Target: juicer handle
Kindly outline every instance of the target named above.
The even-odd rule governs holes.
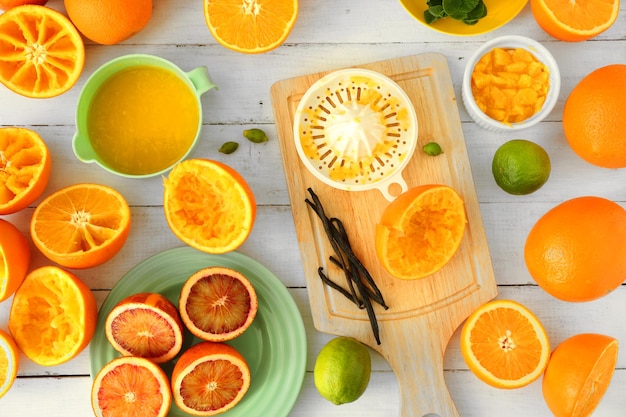
[[[383,195],[388,201],[393,201],[399,195],[407,191],[408,190],[408,186],[401,174],[403,174],[399,172],[391,176],[384,181],[381,182],[376,186]],[[400,193],[396,195],[392,195],[390,192],[390,187],[395,184],[397,184],[401,187]]]
[[[192,83],[198,95],[201,95],[206,92],[213,88],[218,89],[218,87],[212,80],[208,72],[208,68],[206,66],[202,66],[194,69],[186,73],[189,79]]]

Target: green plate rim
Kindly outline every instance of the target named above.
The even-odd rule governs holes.
[[[171,297],[172,288],[179,288],[193,272],[208,266],[223,266],[235,269],[247,276],[254,286],[259,298],[259,311],[251,327],[243,334],[229,343],[238,349],[251,365],[252,383],[249,390],[239,404],[220,415],[227,417],[239,417],[255,415],[270,415],[274,417],[286,417],[294,406],[302,387],[306,370],[307,352],[306,334],[302,317],[293,298],[283,283],[266,267],[252,258],[237,251],[219,255],[208,254],[189,247],[178,247],[155,254],[141,262],[126,273],[115,285],[100,308],[96,330],[90,345],[89,358],[92,379],[106,363],[119,355],[105,338],[104,325],[107,315],[117,302],[134,293],[148,291],[164,293],[178,306],[178,300]],[[187,413],[182,412],[173,402],[168,417],[188,417]],[[185,330],[185,344],[189,346],[200,341]],[[166,278],[161,275],[168,274],[171,268],[177,270]],[[177,358],[163,367],[172,366]],[[166,369],[168,376],[171,369]]]

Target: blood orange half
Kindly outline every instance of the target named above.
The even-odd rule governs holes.
[[[147,359],[133,356],[122,356],[109,361],[96,375],[92,385],[91,401],[94,412],[97,417],[111,417],[115,416],[134,417],[164,417],[168,414],[171,404],[171,394],[168,377],[160,367]]]
[[[222,413],[232,408],[240,402],[249,389],[251,377],[250,370],[244,357],[233,347],[224,343],[205,342],[194,345],[181,355],[172,372],[171,384],[173,399],[177,406],[186,413],[198,416],[210,416]]]
[[[179,301],[179,309],[182,320],[192,334],[204,340],[219,342],[230,340],[242,334],[252,323],[258,310],[258,300],[256,292],[250,281],[242,273],[226,267],[214,266],[197,271],[185,282],[182,288]]]
[[[105,324],[105,331],[107,339],[116,350],[126,356],[137,356],[145,358],[157,363],[164,363],[174,358],[181,351],[183,340],[183,326],[176,306],[164,296],[158,293],[143,292],[126,297],[117,304],[108,315]]]

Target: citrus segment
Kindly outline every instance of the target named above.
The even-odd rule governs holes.
[[[67,268],[87,268],[102,264],[119,252],[125,243],[130,230],[131,219],[129,206],[123,196],[115,190],[107,186],[95,184],[77,184],[59,190],[44,199],[34,211],[30,224],[31,236],[36,247],[49,259]]]
[[[25,128],[7,127],[0,129],[0,215],[11,214],[23,209],[35,201],[43,192],[48,182],[51,168],[51,160],[47,146],[40,136],[35,131]]]
[[[19,355],[18,348],[13,339],[9,334],[0,329],[0,398],[2,398],[9,390],[12,386],[16,378],[19,365]]]
[[[26,4],[33,4],[44,5],[46,4],[48,0],[0,0],[0,10],[7,10],[11,8]]]
[[[463,326],[460,339],[461,353],[470,370],[480,379],[491,386],[508,389],[517,388],[527,385],[539,378],[546,368],[550,353],[550,348],[548,336],[541,322],[528,308],[514,301],[508,300],[496,300],[485,304],[472,313]]]
[[[173,397],[176,404],[182,411],[192,415],[201,416],[210,416],[222,413],[232,408],[243,399],[249,388],[251,379],[250,370],[244,357],[234,348],[230,345],[205,341],[195,345],[183,353],[178,360],[172,372],[171,383]]]
[[[23,281],[28,271],[31,257],[29,244],[27,238],[12,224],[0,218],[0,303],[14,294]]]
[[[618,342],[615,338],[605,335],[588,333],[575,335],[561,342],[552,353],[543,377],[542,392],[546,403],[555,417],[589,417],[599,404],[610,384],[616,365],[618,353]]]
[[[57,96],[67,91],[76,83],[82,72],[85,60],[85,53],[83,41],[78,31],[69,19],[61,13],[46,6],[32,5],[23,5],[12,8],[0,15],[0,82],[16,93],[29,97],[46,98]]]
[[[444,185],[431,184],[414,187],[399,196],[386,207],[376,228],[375,244],[377,256],[383,267],[394,277],[402,279],[417,279],[433,274],[445,266],[458,250],[464,236],[467,220],[463,200],[453,188]]]
[[[175,357],[181,351],[183,340],[183,326],[176,306],[163,295],[156,293],[139,293],[127,297],[120,301],[108,314],[105,324],[105,332],[107,339],[116,350],[126,356],[137,356],[145,358],[157,363],[167,362]]]
[[[64,0],[64,6],[71,21],[85,37],[97,43],[111,45],[119,43],[133,36],[145,28],[152,16],[153,4],[152,0],[135,0],[131,1],[123,0]]]
[[[599,68],[586,75],[572,90],[565,103],[563,114],[563,129],[568,143],[574,152],[584,160],[594,165],[607,168],[621,168],[626,167],[626,138],[623,133],[626,129],[626,118],[622,117],[626,110],[626,102],[622,99],[626,94],[626,65],[616,64]]]
[[[298,0],[204,0],[204,9],[205,19],[211,33],[221,45],[236,51],[246,53],[261,53],[269,51],[281,45],[287,38],[296,22],[298,11]]]
[[[626,251],[626,211],[619,204],[601,197],[586,196],[568,200],[554,207],[543,215],[531,229],[526,239],[524,250],[524,258],[528,271],[540,287],[553,296],[564,301],[581,302],[595,300],[608,294],[618,287],[626,278],[626,259],[623,255]]]
[[[184,284],[180,292],[179,306],[181,318],[191,333],[202,339],[215,342],[230,340],[240,335],[252,324],[258,310],[258,300],[257,295],[250,281],[240,272],[224,267],[208,267],[193,274]]]
[[[9,329],[21,351],[30,359],[39,365],[50,366],[56,365],[69,361],[81,352],[89,343],[95,331],[97,316],[97,310],[95,298],[87,286],[76,276],[69,272],[54,266],[44,266],[30,272],[16,292],[11,306],[8,325]]]
[[[114,359],[107,363],[95,376],[92,384],[91,397],[92,408],[97,417],[114,417],[118,416],[131,417],[167,417],[171,404],[170,382],[164,371],[156,364],[144,358],[129,356],[123,356]]]
[[[593,38],[611,27],[618,17],[620,2],[617,0],[531,0],[531,8],[534,18],[542,29],[555,38],[565,41],[582,41]]]
[[[222,163],[205,159],[190,159],[178,163],[171,171],[168,178],[164,180],[164,212],[169,226],[176,236],[191,247],[209,253],[222,254],[236,249],[245,241],[252,230],[256,214],[256,203],[253,193],[246,181],[237,171]]]

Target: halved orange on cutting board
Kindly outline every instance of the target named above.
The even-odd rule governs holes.
[[[126,241],[129,234],[131,221],[130,209],[124,197],[117,191],[107,186],[96,184],[76,184],[58,190],[43,200],[34,211],[30,224],[31,236],[36,247],[49,259],[68,268],[87,268],[99,265],[107,261],[120,251]]]
[[[78,80],[83,70],[85,59],[84,44],[81,35],[69,19],[61,13],[47,6],[31,5],[23,5],[12,8],[0,15],[0,82],[13,91],[26,97],[39,98],[48,98],[60,95],[70,89]]]
[[[98,417],[111,417],[115,416],[134,417],[164,417],[168,415],[172,399],[169,379],[165,373],[158,365],[147,359],[133,356],[123,356],[114,359],[107,363],[95,376],[92,384],[91,401],[94,414]]]
[[[193,274],[184,284],[181,290],[179,302],[179,310],[183,322],[192,334],[204,340],[216,342],[231,340],[240,335],[249,328],[256,316],[258,309],[258,298],[255,290],[250,281],[242,273],[226,267],[212,266],[201,270]]]
[[[548,336],[541,322],[526,306],[511,300],[495,300],[482,305],[469,316],[462,328],[460,343],[462,355],[470,370],[480,379],[491,386],[508,389],[523,387],[539,378],[547,366],[550,355],[550,345]]]
[[[250,386],[251,376],[249,367],[244,357],[233,347],[224,343],[217,343],[205,341],[195,345],[182,354],[175,365],[172,372],[171,383],[173,399],[176,404],[183,412],[197,416],[211,416],[223,413],[232,408],[242,400]]]
[[[11,214],[19,211],[27,207],[40,197],[47,185],[51,169],[51,157],[47,146],[39,134],[31,129],[19,127],[0,128],[0,215]]]
[[[449,186],[437,184],[429,184],[414,187],[400,195],[386,207],[376,228],[375,237],[376,254],[383,267],[394,277],[402,279],[416,279],[425,277],[438,271],[450,261],[460,246],[465,232],[467,220],[463,200],[457,192]]]
[[[157,293],[144,292],[128,296],[116,304],[107,316],[105,324],[105,332],[107,339],[116,350],[125,356],[137,356],[145,358],[157,363],[164,363],[174,358],[181,350],[183,342],[183,325],[176,307],[171,301],[161,294]]]
[[[204,0],[204,9],[205,19],[211,33],[219,43],[228,48],[243,53],[261,53],[269,51],[281,45],[287,38],[296,22],[298,11],[298,0]]]

